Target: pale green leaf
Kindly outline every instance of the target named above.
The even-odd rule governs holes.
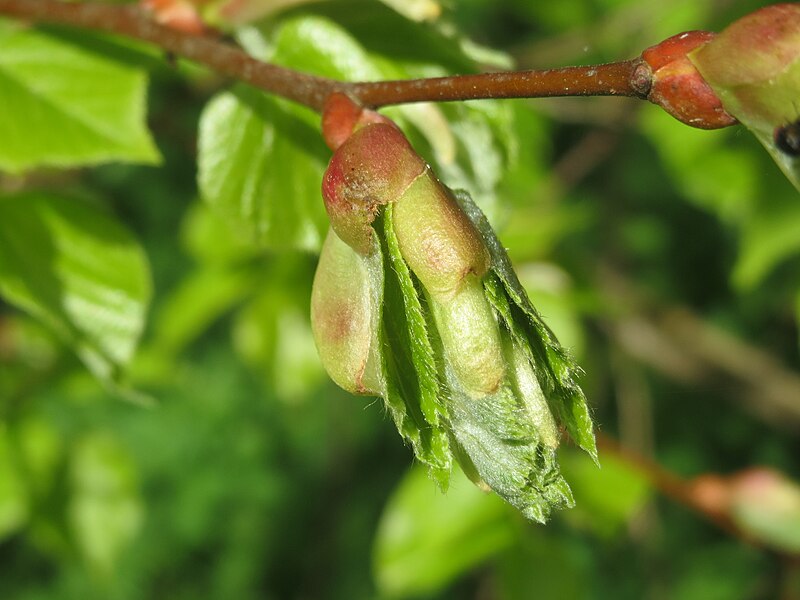
[[[7,26],[0,29],[0,137],[0,168],[12,172],[19,172],[39,166],[67,167],[114,161],[156,163],[161,159],[145,125],[147,77],[142,70],[106,56],[99,51],[26,27]]]
[[[77,540],[81,554],[91,568],[101,575],[107,577],[111,576],[117,558],[138,532],[144,517],[144,507],[139,496],[134,463],[128,453],[110,436],[99,432],[84,437],[74,450],[70,466],[70,479],[72,495],[67,508],[69,524]]]
[[[383,249],[385,259],[385,281],[383,315],[384,354],[387,362],[387,405],[401,407],[399,411],[405,417],[403,426],[409,430],[406,434],[398,421],[398,428],[409,437],[419,460],[429,466],[434,477],[443,488],[447,487],[451,462],[449,454],[449,441],[442,422],[446,417],[443,394],[439,386],[436,360],[430,338],[432,332],[427,323],[420,299],[420,294],[409,269],[402,256],[392,224],[392,206],[388,205],[376,227],[382,228],[387,247]]]
[[[309,122],[308,112],[264,95],[249,89],[240,88],[235,92],[226,92],[215,97],[205,108],[200,123],[198,162],[198,176],[201,195],[208,204],[261,246],[274,249],[291,247],[307,250],[319,249],[326,227],[326,219],[320,189],[327,153],[318,131]]]
[[[564,518],[577,525],[589,528],[603,535],[610,536],[620,532],[635,514],[642,509],[651,496],[652,490],[646,479],[638,472],[609,453],[603,455],[602,468],[598,469],[595,464],[579,452],[565,448],[560,453],[559,460],[563,474],[570,482],[576,501],[576,507],[571,511],[564,513]]]
[[[373,561],[375,577],[380,591],[388,597],[404,597],[433,593],[509,546],[515,537],[514,523],[509,520],[503,503],[495,496],[485,494],[467,480],[460,472],[454,473],[450,489],[445,495],[431,485],[422,469],[412,469],[394,492],[381,518],[376,536]]]
[[[132,358],[143,327],[151,290],[149,267],[142,249],[128,230],[107,213],[83,201],[38,193],[0,198],[0,296],[46,323],[71,345],[90,370],[108,385],[117,381],[120,371]]]

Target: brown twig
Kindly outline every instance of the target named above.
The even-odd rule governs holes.
[[[645,70],[639,69],[640,59],[595,66],[570,67],[559,69],[477,74],[425,79],[376,82],[344,82],[316,76],[256,60],[239,48],[214,37],[182,32],[157,23],[146,12],[133,5],[118,5],[93,2],[63,2],[59,0],[0,0],[0,14],[28,21],[69,25],[121,35],[151,43],[170,53],[206,66],[221,74],[320,111],[327,97],[334,91],[345,92],[370,107],[425,101],[450,101],[493,98],[520,98],[566,96],[612,95],[644,98],[649,88]]]
[[[654,461],[622,447],[614,438],[598,432],[597,437],[598,449],[603,453],[612,454],[639,473],[657,490],[666,497],[692,510],[727,533],[748,543],[755,545],[755,541],[738,527],[727,514],[712,510],[697,499],[689,483]]]

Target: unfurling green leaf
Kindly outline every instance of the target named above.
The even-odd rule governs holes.
[[[352,392],[383,396],[399,430],[444,489],[454,458],[475,482],[488,487],[533,520],[544,522],[552,509],[572,505],[571,491],[559,472],[556,456],[559,426],[564,426],[576,442],[596,459],[593,431],[585,399],[575,379],[580,372],[533,308],[511,267],[508,257],[479,209],[464,192],[455,194],[439,182],[394,124],[368,110],[341,110],[345,98],[333,98],[323,121],[327,140],[335,151],[323,181],[323,194],[332,225],[316,274],[312,304],[312,326],[323,363],[335,382]]]

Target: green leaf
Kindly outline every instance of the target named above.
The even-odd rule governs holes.
[[[316,251],[320,246],[327,226],[320,188],[327,152],[308,111],[268,97],[255,91],[244,87],[218,95],[206,106],[200,121],[198,160],[198,176],[201,195],[211,207],[228,218],[239,230],[248,234],[262,247],[273,249],[293,248]]]
[[[258,264],[259,270],[262,274],[261,284],[252,298],[236,315],[233,330],[233,341],[235,350],[264,380],[280,399],[290,402],[300,403],[309,399],[311,395],[326,379],[317,351],[310,325],[310,285],[312,262],[309,257],[288,254],[275,256]]]
[[[420,299],[420,294],[409,269],[402,256],[392,223],[392,206],[388,205],[376,227],[382,227],[387,246],[383,250],[386,264],[383,314],[384,334],[383,348],[387,363],[387,402],[390,406],[404,404],[403,413],[409,421],[403,425],[412,429],[411,438],[418,459],[431,467],[431,473],[443,488],[447,487],[451,464],[448,439],[441,420],[446,418],[446,408],[442,403],[437,371],[437,363],[429,336],[429,329]]]
[[[0,540],[12,534],[23,526],[27,520],[29,511],[27,492],[17,462],[19,458],[12,448],[9,431],[3,426],[0,430]]]
[[[23,26],[5,26],[0,29],[0,104],[3,108],[0,117],[0,168],[15,173],[40,166],[68,167],[114,161],[157,163],[161,159],[145,125],[147,75],[142,70],[108,57],[98,51]]]
[[[795,190],[786,185],[785,189],[774,190],[753,215],[742,224],[741,250],[732,275],[733,282],[741,289],[751,289],[762,281],[766,275],[782,261],[792,256],[800,255],[800,204]]]
[[[219,267],[201,267],[185,277],[165,301],[158,314],[156,321],[157,338],[154,342],[159,349],[173,355],[181,351],[207,329],[213,322],[238,304],[254,290],[254,276],[245,270],[238,270]]]
[[[393,494],[381,518],[375,541],[373,567],[379,590],[388,597],[403,597],[433,593],[512,544],[515,535],[514,526],[499,498],[483,493],[460,473],[455,473],[448,494],[443,494],[431,486],[422,469],[411,469]]]
[[[69,524],[76,537],[80,551],[90,567],[103,577],[111,576],[117,557],[132,540],[140,528],[144,514],[143,506],[138,492],[135,465],[126,451],[109,434],[93,433],[80,440],[71,457],[70,476],[72,495],[68,507]]]
[[[565,449],[560,453],[559,460],[564,476],[569,480],[576,499],[576,507],[571,511],[564,513],[564,518],[574,524],[592,529],[601,535],[610,536],[620,532],[629,521],[644,505],[650,498],[652,491],[650,485],[642,475],[610,454],[604,454],[601,470],[585,456],[574,450]]]
[[[318,117],[307,110],[248,89],[239,88],[236,92],[219,95],[209,103],[201,118],[199,148],[199,186],[203,197],[218,213],[223,214],[263,247],[273,249],[290,247],[308,250],[319,250],[327,223],[319,191],[322,175],[330,154],[320,139]],[[315,10],[326,15],[291,14],[271,29],[243,28],[238,37],[252,55],[310,73],[343,80],[377,80],[470,70],[471,62],[445,38],[374,3],[362,3],[349,12],[339,3],[335,7],[316,6]],[[474,107],[404,107],[390,111],[402,122],[412,122],[447,178],[472,191],[482,205],[490,209],[499,203],[496,193],[504,167],[517,158],[514,111],[503,103],[484,103]],[[398,37],[407,30],[415,36],[414,48],[403,41],[404,52],[392,54]],[[420,43],[430,50],[423,64],[419,55]],[[381,33],[391,31],[389,38]]]
[[[46,323],[70,345],[96,377],[109,385],[117,382],[122,368],[131,360],[141,333],[151,292],[149,267],[142,249],[127,229],[105,212],[82,201],[37,193],[0,198],[0,296]]]
[[[493,274],[497,277],[497,283],[490,277],[486,278],[487,295],[502,317],[511,333],[519,339],[525,331],[524,336],[537,357],[536,375],[552,410],[566,427],[572,439],[596,461],[597,457],[593,426],[584,394],[576,380],[582,373],[572,358],[562,347],[531,303],[524,288],[519,282],[507,253],[483,213],[464,191],[456,191],[456,198],[482,236],[491,256]]]

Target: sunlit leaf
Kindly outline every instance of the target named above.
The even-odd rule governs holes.
[[[319,193],[322,172],[331,154],[321,141],[317,117],[307,110],[247,89],[217,96],[208,104],[201,119],[199,149],[199,187],[205,201],[263,247],[318,250],[327,224]],[[306,72],[342,80],[370,80],[400,78],[469,69],[470,60],[442,36],[404,19],[383,6],[362,3],[351,17],[339,7],[329,15],[337,21],[318,15],[294,14],[272,29],[246,28],[239,33],[240,41],[253,55]],[[473,192],[478,202],[493,214],[499,202],[496,192],[502,180],[503,169],[516,160],[515,111],[504,103],[485,102],[478,106],[412,107],[389,110],[402,123],[412,123],[423,145],[431,148],[430,159],[439,165],[450,184]],[[393,40],[405,30],[423,36],[430,51],[424,64],[418,56],[419,44],[397,55],[388,54],[386,31]],[[377,14],[366,28],[363,11]],[[408,56],[408,50],[414,50],[415,56]],[[315,7],[325,14],[324,6]]]
[[[298,109],[249,89],[241,88],[234,92],[226,92],[213,99],[204,110],[200,125],[198,178],[200,190],[205,201],[261,246],[274,249],[291,247],[315,251],[320,245],[326,227],[324,211],[319,190],[324,167],[326,150],[318,133],[308,121],[308,115],[301,117]]]
[[[145,98],[147,79],[143,71],[107,56],[101,52],[33,29],[6,25],[0,29],[0,114],[0,169],[17,172],[44,165],[65,167],[115,161],[154,163],[159,162],[159,154],[146,127],[145,118],[146,105]]]
[[[107,213],[83,201],[36,193],[0,198],[0,296],[43,321],[68,342],[94,375],[110,385],[118,380],[122,370],[132,357],[142,330],[151,290],[149,267],[142,249],[129,231]]]

